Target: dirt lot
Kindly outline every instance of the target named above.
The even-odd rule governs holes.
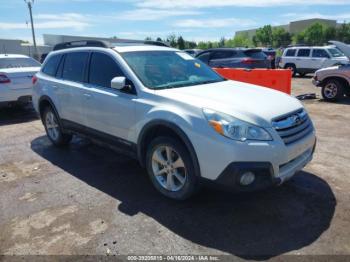
[[[243,258],[252,258],[257,255],[263,255],[267,258],[287,254],[350,254],[350,98],[334,105],[318,99],[304,102],[312,117],[318,133],[318,145],[313,162],[286,185],[265,192],[248,195],[238,195],[206,189],[187,202],[174,202],[161,197],[152,187],[145,174],[136,161],[78,139],[67,149],[56,149],[48,142],[41,123],[30,110],[2,110],[0,116],[0,254],[192,254],[230,254]],[[311,78],[295,78],[293,82],[293,93],[318,92],[311,84]]]

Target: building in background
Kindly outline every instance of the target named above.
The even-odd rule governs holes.
[[[291,22],[287,25],[273,26],[273,28],[283,28],[288,32],[292,34],[300,33],[313,24],[318,23],[324,24],[332,27],[336,27],[340,25],[336,20],[323,19],[317,18],[313,18],[315,19],[310,19]],[[239,35],[249,36],[247,37],[251,38],[255,35],[258,28],[257,28],[255,29],[254,29],[238,31],[236,33],[237,37]]]
[[[21,40],[5,39],[0,39],[0,53],[3,54],[21,54],[29,56],[34,57],[34,47],[33,45],[28,43]],[[37,49],[39,54],[39,58],[42,54],[46,54],[49,53],[52,49],[52,47],[47,45],[37,45]]]
[[[77,41],[88,40],[97,40],[104,41],[112,43],[123,40],[128,41],[125,39],[107,38],[84,36],[58,35],[49,34],[43,34],[43,38],[44,44],[42,45],[37,45],[38,55],[39,58],[44,58],[49,52],[53,50],[53,47],[57,44],[65,42]],[[5,39],[0,39],[0,54],[22,54],[27,56],[34,57],[34,47],[32,44],[25,42],[21,40]]]

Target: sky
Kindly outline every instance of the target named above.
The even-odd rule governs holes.
[[[35,0],[33,7],[33,13],[37,38],[37,42],[42,43],[42,34],[46,33],[51,34],[79,35],[86,36],[109,37],[115,36],[120,38],[143,39],[148,36],[153,38],[160,37],[164,38],[171,34],[182,35],[186,40],[197,41],[207,40],[218,41],[221,37],[232,38],[236,31],[260,27],[267,24],[276,25],[286,24],[292,21],[311,18],[324,18],[338,20],[338,22],[350,22],[350,0]],[[29,13],[24,0],[0,0],[0,39],[19,39],[31,41],[31,37]]]

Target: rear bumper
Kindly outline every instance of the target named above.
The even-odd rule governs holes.
[[[300,171],[312,160],[316,145],[316,139],[314,146],[303,153],[294,159],[284,164],[279,167],[279,173],[275,175],[274,169],[272,164],[268,162],[233,162],[228,165],[216,180],[204,180],[208,183],[210,183],[225,189],[238,192],[250,192],[262,190],[274,186],[280,185],[292,178],[296,173]],[[243,174],[249,172],[255,174],[255,180],[249,185],[242,185],[240,181]]]
[[[23,98],[27,98],[32,96],[32,88],[15,89],[11,89],[8,87],[2,87],[0,91],[0,102],[15,102],[19,101],[20,102]]]
[[[10,106],[14,104],[27,104],[31,103],[32,99],[32,97],[28,95],[29,96],[22,96],[17,98],[17,100],[12,100],[6,101],[0,100],[0,108],[3,107],[5,107]]]

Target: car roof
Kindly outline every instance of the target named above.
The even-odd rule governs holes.
[[[26,55],[16,54],[0,54],[0,59],[3,58],[31,58],[27,56]]]

